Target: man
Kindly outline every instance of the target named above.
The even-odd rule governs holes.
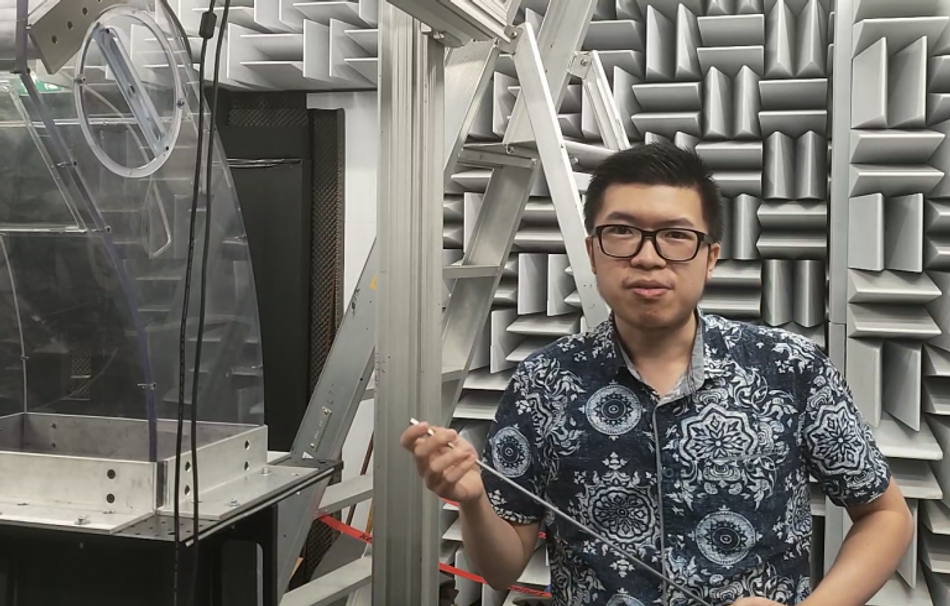
[[[719,190],[699,157],[670,145],[645,145],[618,153],[599,166],[588,189],[585,210],[588,254],[602,296],[613,311],[610,320],[581,335],[564,338],[530,356],[520,365],[500,403],[484,460],[520,486],[612,539],[713,605],[765,606],[773,603],[839,606],[862,606],[891,575],[913,536],[912,518],[869,429],[854,404],[844,379],[814,343],[782,330],[750,325],[699,313],[697,306],[719,256],[723,222]],[[412,452],[430,490],[460,504],[465,552],[493,588],[509,586],[523,573],[544,522],[551,565],[553,603],[559,606],[697,605],[686,595],[663,584],[593,538],[547,513],[544,508],[492,475],[479,473],[473,449],[453,431],[421,425],[407,429],[401,442]],[[809,475],[832,501],[845,507],[854,524],[825,580],[812,592],[808,563],[811,534]]]

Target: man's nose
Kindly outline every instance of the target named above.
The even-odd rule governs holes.
[[[644,241],[638,254],[630,259],[631,265],[642,267],[662,267],[666,262],[658,253],[655,240],[647,237]]]

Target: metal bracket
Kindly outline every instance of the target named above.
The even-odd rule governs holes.
[[[156,157],[169,153],[169,138],[163,127],[161,118],[134,66],[128,50],[128,45],[119,31],[114,28],[96,24],[92,28],[91,37],[98,45],[107,65],[118,83],[120,92],[131,110],[149,146]]]
[[[569,73],[574,76],[583,79],[587,78],[591,67],[591,53],[587,51],[575,53],[574,57],[569,68]]]
[[[116,5],[125,4],[124,0],[62,0],[30,27],[30,35],[47,71],[53,75],[67,64],[70,59],[78,53],[81,48],[88,29],[97,21],[104,11]]]

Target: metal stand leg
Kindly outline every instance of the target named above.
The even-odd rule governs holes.
[[[438,598],[439,503],[433,495],[426,493],[414,465],[399,445],[400,427],[407,427],[411,417],[438,418],[440,410],[441,368],[441,273],[444,119],[444,46],[423,33],[421,23],[385,2],[380,5],[381,56],[380,113],[381,134],[378,221],[379,270],[378,285],[376,394],[374,488],[373,605],[434,605]]]

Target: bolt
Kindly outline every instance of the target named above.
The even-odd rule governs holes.
[[[581,59],[580,63],[582,67],[583,66],[587,66],[589,62],[588,59],[584,58],[586,59]]]
[[[177,107],[182,108],[184,107],[186,103],[184,100],[180,99],[176,102]]]
[[[432,34],[433,39],[437,40],[441,40],[445,38],[445,34],[437,31]]]
[[[87,525],[90,523],[87,516],[79,516],[76,521],[74,525],[81,526]]]
[[[239,504],[237,500],[236,499],[232,499],[228,501],[228,506],[232,508],[234,508],[238,506]]]
[[[262,475],[269,475],[270,473],[270,472],[269,468],[265,467],[262,470]]]

